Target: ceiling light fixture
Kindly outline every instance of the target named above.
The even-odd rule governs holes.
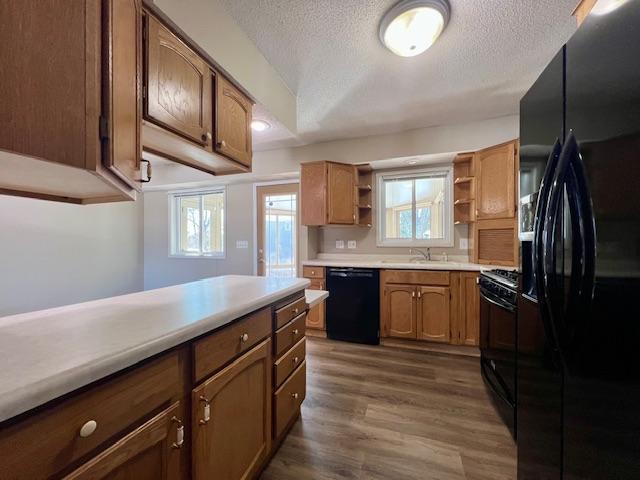
[[[379,29],[379,36],[382,43],[390,50],[399,56],[408,57],[419,55],[433,45],[447,25],[450,17],[450,6],[447,0],[401,0],[388,11],[382,19]]]
[[[271,126],[269,123],[263,120],[256,120],[258,119],[251,121],[251,127],[254,131],[258,132],[262,132],[269,129]]]
[[[605,15],[615,10],[625,4],[629,0],[598,0],[590,12],[596,15]]]

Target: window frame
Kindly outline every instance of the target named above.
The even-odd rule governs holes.
[[[381,247],[454,247],[453,194],[453,165],[442,165],[428,168],[405,170],[384,171],[376,174],[376,184],[377,188],[376,199],[377,221],[378,226],[376,238],[376,246]],[[416,225],[416,213],[417,208],[414,187],[411,208],[413,222],[411,239],[385,239],[386,226],[385,201],[386,193],[385,180],[417,179],[435,176],[445,176],[445,183],[443,207],[444,223],[443,228],[444,238],[432,239],[415,239]]]
[[[226,258],[227,248],[227,192],[225,187],[217,187],[204,190],[200,189],[196,190],[184,190],[168,192],[169,212],[169,250],[168,254],[169,258],[210,259],[221,260]],[[199,253],[188,253],[179,251],[180,239],[180,210],[178,206],[180,197],[188,197],[199,196],[199,203],[200,213],[203,210],[204,196],[212,194],[222,194],[222,198],[223,212],[221,224],[222,228],[222,252],[202,253],[203,230],[202,232],[203,222],[200,222]]]

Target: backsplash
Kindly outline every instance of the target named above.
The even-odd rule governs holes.
[[[318,253],[368,254],[408,254],[408,247],[376,247],[376,241],[377,231],[375,227],[369,228],[347,227],[324,227],[318,228]],[[431,247],[431,251],[433,255],[439,255],[445,251],[448,255],[464,255],[469,256],[469,249],[460,249],[460,240],[469,238],[468,234],[469,232],[468,225],[456,225],[454,228],[454,247]],[[356,240],[356,249],[347,249],[349,240]],[[336,248],[336,241],[340,240],[344,241],[344,249],[340,249]]]

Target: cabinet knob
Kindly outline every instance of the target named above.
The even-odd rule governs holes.
[[[94,420],[90,420],[85,423],[81,428],[79,434],[81,438],[85,438],[88,437],[94,433],[97,428],[97,422]]]
[[[179,449],[183,446],[184,440],[184,427],[181,420],[179,419],[175,416],[173,416],[171,420],[176,423],[178,424],[178,426],[176,432],[176,441],[172,445],[173,448]]]
[[[247,342],[249,339],[249,337],[248,333],[243,333],[240,337],[241,342]]]
[[[207,424],[209,422],[210,418],[210,402],[206,397],[202,396],[199,397],[200,402],[204,403],[203,415],[203,419],[200,420],[199,423],[201,425]]]
[[[298,329],[294,329],[292,332],[293,335],[298,335],[299,331]]]
[[[292,309],[292,311],[294,314],[298,314],[299,310],[299,308],[295,307],[297,308]]]
[[[220,140],[222,141],[217,142],[217,146],[220,148],[226,148],[227,145],[225,140]]]
[[[315,271],[313,269],[311,272],[312,275],[315,275]]]
[[[297,399],[299,398],[299,394],[297,393],[292,393],[291,395],[293,399]]]
[[[299,356],[298,358],[297,356],[293,358],[293,363],[296,364],[299,362]]]

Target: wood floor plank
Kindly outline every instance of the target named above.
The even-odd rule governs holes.
[[[358,345],[317,338],[307,338],[307,396],[302,409],[302,415],[261,477],[262,480],[495,480],[512,480],[516,478],[516,461],[515,446],[508,431],[494,410],[480,374],[478,359],[437,353]]]

